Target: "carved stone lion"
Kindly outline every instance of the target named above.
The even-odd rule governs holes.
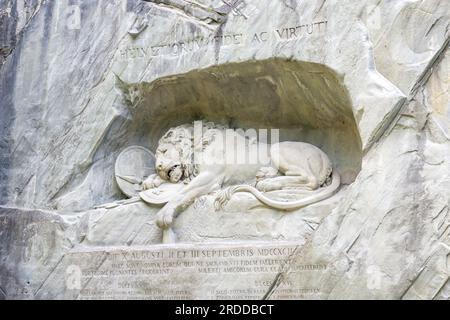
[[[175,216],[181,212],[198,197],[221,189],[227,185],[231,187],[220,192],[216,200],[216,207],[223,206],[235,192],[249,192],[265,205],[281,210],[296,209],[320,201],[333,195],[340,185],[340,178],[333,168],[328,156],[316,146],[301,142],[282,142],[270,145],[259,142],[237,131],[226,131],[227,127],[201,121],[201,138],[194,134],[194,125],[190,124],[172,128],[160,139],[156,152],[156,173],[143,182],[143,189],[153,189],[168,183],[185,185],[179,191],[173,194],[158,214],[157,225],[164,229],[169,228]],[[276,201],[262,193],[272,191],[286,189],[302,189],[309,195],[295,201]],[[246,161],[236,162],[236,156],[246,154]],[[250,186],[251,181],[256,186]]]

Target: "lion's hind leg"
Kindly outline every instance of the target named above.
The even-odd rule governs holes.
[[[309,179],[299,175],[300,176],[279,176],[274,178],[270,178],[257,182],[255,187],[260,191],[265,192],[280,190],[285,189],[298,189],[313,190],[317,189],[316,184]]]

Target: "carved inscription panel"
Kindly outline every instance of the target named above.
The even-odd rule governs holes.
[[[199,36],[183,39],[179,39],[175,41],[150,45],[136,45],[123,48],[119,50],[119,60],[124,61],[162,56],[178,56],[198,51],[204,48],[220,46],[224,47],[255,46],[267,43],[274,43],[290,41],[305,38],[312,36],[323,36],[327,33],[328,20],[319,20],[302,24],[289,26],[285,26],[269,30],[262,30],[257,32],[251,33],[244,32],[228,33],[221,35],[212,34],[205,36]]]
[[[57,293],[59,298],[93,299],[261,299],[266,296],[275,299],[315,299],[320,297],[321,292],[318,284],[320,277],[329,268],[326,263],[314,261],[300,261],[294,258],[299,247],[294,243],[284,243],[274,244],[239,244],[227,245],[219,244],[197,245],[155,246],[136,249],[115,249],[73,252],[66,256],[52,275],[47,283],[56,284],[54,277],[60,277],[59,283],[65,285],[64,292]],[[52,292],[52,288],[45,288],[45,292]],[[276,286],[276,290],[270,289]]]

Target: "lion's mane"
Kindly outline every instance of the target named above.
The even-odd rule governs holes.
[[[199,174],[199,165],[194,162],[194,149],[199,152],[203,151],[210,145],[217,135],[217,133],[222,132],[228,127],[211,122],[202,122],[202,133],[200,141],[195,141],[196,145],[194,145],[194,125],[190,124],[186,125],[182,125],[169,129],[165,135],[159,140],[158,147],[156,154],[157,157],[161,156],[161,152],[157,152],[162,149],[171,147],[176,149],[180,156],[181,168],[183,171],[183,181],[186,183],[190,181]]]

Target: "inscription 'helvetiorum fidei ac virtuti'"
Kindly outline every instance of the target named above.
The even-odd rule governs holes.
[[[171,42],[145,46],[129,46],[119,51],[119,59],[123,60],[144,58],[168,55],[178,56],[183,54],[190,53],[212,46],[220,45],[225,47],[232,46],[257,46],[265,43],[276,42],[290,41],[314,35],[324,34],[327,30],[328,20],[324,20],[292,26],[276,28],[271,30],[266,30],[253,33],[238,32],[232,33],[226,33],[222,35],[216,35],[212,34],[207,36],[199,36],[175,41]]]

